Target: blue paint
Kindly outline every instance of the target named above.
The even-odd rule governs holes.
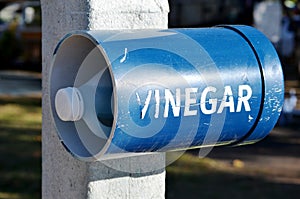
[[[106,59],[107,67],[104,77],[99,82],[95,95],[90,97],[95,99],[95,106],[98,122],[110,129],[102,138],[95,136],[86,126],[80,130],[75,126],[83,121],[69,122],[63,122],[57,116],[53,107],[52,110],[58,133],[64,144],[73,155],[84,160],[97,159],[104,155],[118,153],[164,151],[207,146],[212,145],[237,145],[255,142],[265,137],[273,128],[280,114],[283,102],[284,88],[282,72],[280,61],[274,48],[265,36],[255,29],[247,26],[222,26],[213,28],[191,29],[145,30],[111,31],[98,31],[76,32],[69,34],[61,41],[56,49],[57,54],[67,40],[78,35],[89,39],[100,49]],[[52,101],[58,89],[68,86],[73,85],[75,80],[52,86],[50,98]],[[58,61],[54,61],[52,78],[54,82],[59,67]],[[114,94],[113,100],[114,106],[113,111],[110,104],[112,91]],[[104,87],[102,82],[111,82],[112,87]],[[74,69],[73,73],[78,72],[82,59]],[[232,93],[232,98],[224,96],[224,92]],[[206,96],[202,92],[209,88],[215,91],[209,91]],[[175,104],[180,102],[180,107],[172,106],[172,99]],[[205,110],[209,111],[215,108],[212,114],[205,114]],[[205,105],[201,105],[203,94],[205,98]],[[91,141],[94,148],[86,147]],[[250,92],[247,88],[251,88],[251,97],[246,99]],[[222,108],[223,99],[228,103]],[[82,141],[82,135],[90,137]],[[167,111],[166,100],[169,106]],[[100,143],[97,147],[97,138]]]

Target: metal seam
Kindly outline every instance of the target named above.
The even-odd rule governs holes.
[[[236,146],[242,143],[251,136],[254,131],[256,128],[259,122],[263,112],[263,110],[265,99],[265,87],[266,89],[265,83],[265,79],[263,73],[263,67],[260,61],[259,55],[252,44],[252,43],[244,33],[238,29],[232,26],[221,25],[216,27],[222,27],[228,29],[229,29],[237,33],[247,42],[254,54],[258,64],[261,78],[261,85],[262,83],[261,90],[262,95],[261,97],[260,108],[257,116],[253,125],[247,133],[241,138],[229,144],[228,146]]]

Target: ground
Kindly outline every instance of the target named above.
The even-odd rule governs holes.
[[[260,142],[252,145],[232,148],[233,147],[226,147],[214,148],[212,152],[204,159],[197,159],[198,150],[189,151],[180,159],[167,168],[167,198],[181,198],[188,195],[191,198],[219,198],[249,198],[299,198],[300,190],[300,133],[298,129],[286,127],[276,127],[267,138]]]
[[[166,190],[166,198],[172,199],[187,198],[239,198],[250,199],[270,198],[274,199],[285,198],[299,198],[300,192],[300,130],[299,121],[295,120],[293,126],[277,126],[267,138],[256,144],[239,147],[224,147],[216,148],[205,158],[198,158],[198,150],[189,150],[178,160],[167,167]],[[0,199],[5,198],[15,199],[22,198],[40,198],[41,188],[41,79],[39,74],[0,72]]]

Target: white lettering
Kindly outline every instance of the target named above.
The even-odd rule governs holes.
[[[164,117],[167,118],[168,116],[169,108],[169,104],[171,104],[172,109],[174,117],[178,117],[180,112],[180,89],[178,89],[180,88],[176,89],[176,104],[174,98],[170,90],[169,89],[165,89],[165,104]]]
[[[207,109],[206,104],[206,99],[208,92],[213,92],[215,93],[217,89],[215,87],[209,86],[210,87],[206,87],[203,91],[201,95],[201,99],[200,103],[201,111],[205,114],[212,114],[216,112],[217,106],[217,101],[216,97],[215,99],[209,99],[208,102],[211,106],[211,108],[209,109]]]
[[[225,88],[223,98],[221,102],[220,106],[217,112],[218,113],[222,113],[224,108],[227,107],[229,107],[230,112],[234,112],[234,103],[232,90],[230,86],[226,86],[225,85],[224,90]],[[228,97],[228,102],[227,100]]]
[[[142,109],[141,114],[140,118],[141,116],[141,119],[144,119],[146,113],[148,109],[150,101],[152,94],[152,90],[149,90],[148,93],[147,97],[144,104],[144,107]],[[141,101],[138,93],[136,93],[137,100],[140,106],[141,106]]]
[[[250,86],[248,85],[239,85],[238,94],[238,100],[236,112],[241,112],[242,107],[242,103],[243,105],[244,103],[245,111],[250,111],[251,109],[249,103],[249,99],[251,98],[252,94],[252,90]],[[246,91],[246,95],[244,97],[244,91]]]
[[[251,111],[250,102],[249,102],[252,96],[252,88],[248,85],[239,85],[237,93],[235,93],[235,98],[237,101],[237,105],[235,110],[235,104],[233,92],[231,86],[225,86],[223,95],[222,100],[217,98],[211,98],[212,93],[216,94],[220,92],[216,87],[210,86],[206,87],[202,92],[199,99],[197,97],[198,88],[185,88],[185,92],[183,116],[194,116],[198,114],[198,107],[201,113],[207,115],[211,114],[218,113],[218,114],[223,112],[225,108],[229,108],[229,112],[241,112],[243,108],[247,112]],[[179,118],[181,109],[181,92],[180,88],[176,88],[174,96],[170,90],[171,89],[164,89],[164,96],[165,100],[163,116],[166,119],[169,115],[170,107],[171,105],[173,116]],[[140,118],[144,119],[147,112],[149,108],[152,97],[153,90],[148,90],[148,92],[144,104],[141,103],[140,97],[138,93],[136,93],[136,97],[140,108]],[[159,89],[155,89],[154,92],[155,107],[154,108],[154,118],[159,118],[160,108],[162,108],[160,100],[162,100],[160,96],[161,92]],[[199,107],[197,101],[198,99],[200,103]],[[219,100],[222,101],[218,104]]]
[[[186,88],[185,91],[185,103],[184,112],[184,116],[190,116],[197,115],[197,110],[190,110],[190,106],[194,104],[196,104],[196,98],[191,98],[191,93],[196,93],[198,90],[198,88]],[[195,97],[195,94],[194,95]]]
[[[155,99],[156,103],[155,108],[155,113],[154,117],[157,118],[159,117],[159,111],[160,101],[160,97],[159,90],[156,90],[154,91],[155,95]]]

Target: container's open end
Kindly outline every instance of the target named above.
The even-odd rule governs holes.
[[[55,124],[60,138],[64,146],[75,156],[80,159],[89,160],[97,159],[104,154],[110,143],[114,132],[114,104],[116,104],[114,94],[114,84],[109,65],[104,53],[98,43],[87,34],[71,34],[65,37],[56,48],[52,65],[50,77],[50,97],[51,109]]]

